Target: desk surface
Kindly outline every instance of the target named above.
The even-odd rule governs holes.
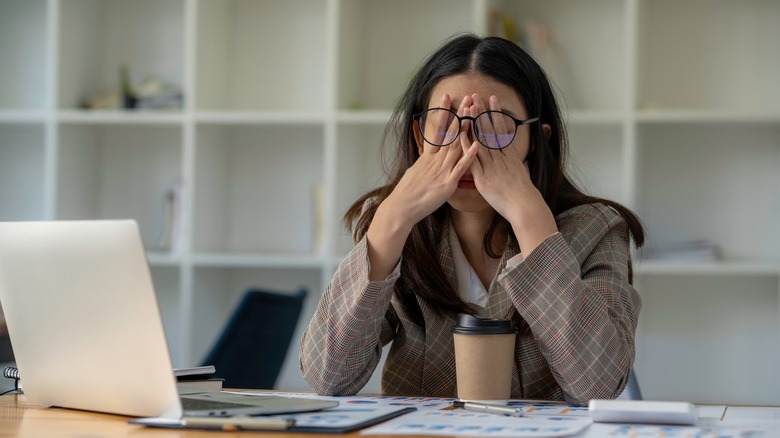
[[[24,395],[9,394],[0,397],[0,438],[33,438],[45,437],[49,438],[120,437],[172,437],[187,438],[196,437],[207,438],[257,436],[287,438],[320,438],[342,436],[351,438],[362,437],[358,431],[343,435],[286,432],[226,432],[149,428],[128,424],[130,417],[58,408],[44,408],[27,402]],[[780,436],[780,424],[776,419],[771,422],[777,426],[768,436]],[[371,438],[393,438],[392,435],[376,435]],[[586,436],[601,436],[596,430]],[[402,438],[423,438],[421,437],[405,436]],[[777,418],[778,413],[775,409],[773,415]]]
[[[98,437],[157,437],[164,438],[171,437],[188,438],[195,437],[208,438],[258,436],[288,438],[333,438],[337,436],[354,437],[359,436],[359,431],[344,435],[280,432],[224,432],[189,430],[174,430],[151,428],[128,424],[130,417],[57,408],[44,408],[28,403],[22,395],[9,395],[0,396],[0,437],[38,438],[43,437],[51,438]]]

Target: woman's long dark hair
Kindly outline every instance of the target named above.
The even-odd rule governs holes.
[[[522,49],[510,41],[495,37],[481,38],[467,33],[449,40],[423,62],[398,103],[386,128],[383,141],[386,148],[389,143],[395,151],[393,160],[388,169],[389,183],[365,194],[352,205],[344,216],[344,224],[352,230],[356,241],[365,236],[378,206],[393,190],[407,169],[412,166],[419,156],[412,120],[412,115],[427,109],[432,90],[440,80],[458,74],[475,73],[488,76],[512,88],[522,101],[529,116],[540,116],[540,122],[531,125],[528,161],[531,179],[555,216],[575,206],[599,202],[612,207],[626,220],[631,237],[638,248],[644,243],[644,232],[641,222],[630,210],[615,202],[587,195],[577,188],[565,174],[564,169],[568,146],[566,131],[549,81],[541,67]],[[439,263],[438,239],[449,208],[447,203],[415,225],[406,242],[402,254],[402,274],[396,284],[396,292],[406,311],[416,324],[423,326],[424,321],[416,298],[426,301],[438,312],[472,312],[471,308],[461,300],[448,281]],[[497,257],[492,244],[498,232],[513,235],[512,228],[504,218],[497,214],[482,243],[488,256]],[[544,135],[543,124],[550,125],[549,135]]]

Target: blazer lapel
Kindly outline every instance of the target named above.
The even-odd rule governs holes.
[[[519,252],[515,245],[510,240],[506,246],[499,263],[499,267],[488,291],[488,302],[484,310],[478,316],[485,318],[510,319],[514,310],[512,305],[504,288],[497,280],[506,267],[507,261],[518,254]]]

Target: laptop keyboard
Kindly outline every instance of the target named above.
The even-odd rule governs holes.
[[[215,400],[195,399],[196,398],[181,397],[182,407],[184,411],[201,410],[209,410],[230,409],[239,408],[254,407],[255,405],[246,404]]]

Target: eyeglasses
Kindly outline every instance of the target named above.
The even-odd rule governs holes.
[[[502,149],[510,145],[515,138],[518,127],[538,121],[539,117],[530,118],[523,120],[519,120],[501,111],[486,111],[479,114],[475,117],[459,116],[452,110],[444,108],[433,108],[414,115],[412,120],[417,120],[420,133],[427,142],[435,146],[446,146],[453,143],[457,138],[464,120],[471,120],[476,139],[484,146],[491,149]]]

